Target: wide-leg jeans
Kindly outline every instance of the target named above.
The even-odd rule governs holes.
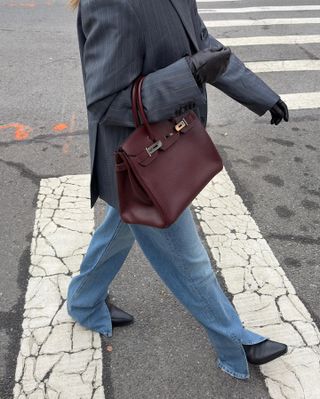
[[[108,337],[112,337],[112,325],[109,311],[105,302],[106,294],[112,281],[122,266],[135,240],[137,241],[147,259],[163,281],[176,297],[205,329],[212,344],[218,356],[217,366],[232,376],[241,379],[249,379],[249,369],[245,353],[242,344],[254,344],[268,339],[245,328],[244,327],[235,309],[222,290],[213,271],[208,254],[200,239],[190,208],[188,206],[175,222],[167,228],[159,228],[143,225],[123,223],[117,209],[108,205],[104,220],[94,233],[80,267],[80,273],[74,276],[69,284],[67,296],[67,307],[69,315],[83,326]]]

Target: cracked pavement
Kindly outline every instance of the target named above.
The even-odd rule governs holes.
[[[104,390],[102,380],[101,344],[99,334],[88,330],[73,321],[67,313],[66,304],[66,293],[69,282],[73,275],[79,272],[79,266],[91,237],[94,226],[93,210],[89,207],[88,174],[55,178],[42,179],[40,184],[31,249],[31,264],[29,270],[30,277],[25,298],[23,328],[15,376],[14,397],[18,399],[33,398],[83,398],[100,399],[104,398]]]
[[[301,398],[316,399],[320,397],[320,333],[310,314],[297,295],[295,290],[273,253],[267,242],[262,236],[257,225],[249,213],[227,173],[223,169],[205,188],[193,202],[196,214],[204,233],[213,257],[224,278],[227,289],[233,296],[233,302],[245,326],[250,329],[277,341],[286,343],[288,347],[287,354],[267,364],[261,366],[261,370],[266,378],[266,382],[271,398],[282,399]]]

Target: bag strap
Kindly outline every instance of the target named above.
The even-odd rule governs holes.
[[[143,76],[139,76],[134,83],[132,91],[132,108],[133,116],[136,127],[139,127],[142,123],[149,133],[149,137],[154,141],[157,139],[153,136],[151,128],[144,110],[141,91],[142,91],[142,85],[145,77]],[[141,124],[140,119],[142,122]]]
[[[132,88],[132,99],[131,97],[132,103],[132,109],[133,117],[136,128],[140,126],[141,124],[139,117],[137,106],[137,92],[139,83],[143,78],[143,76],[139,76],[135,81]]]
[[[147,130],[151,138],[155,140],[152,133],[151,128],[144,110],[142,99],[142,93],[141,95],[143,80],[144,82],[144,76],[138,83],[137,95],[138,99],[138,110],[140,115],[142,119],[143,124]]]

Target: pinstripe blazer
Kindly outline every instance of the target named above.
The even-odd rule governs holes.
[[[133,81],[141,74],[145,75],[142,91],[142,97],[146,113],[150,122],[154,122],[175,116],[188,109],[193,109],[205,125],[207,118],[207,97],[205,85],[199,87],[194,79],[184,56],[208,47],[218,48],[222,45],[209,33],[199,15],[195,0],[81,0],[78,10],[77,21],[77,31],[87,110],[91,165],[91,175],[90,190],[92,208],[99,196],[113,207],[119,208],[114,161],[114,152],[133,130],[134,126],[131,110],[131,90]],[[227,70],[213,85],[260,116],[268,110],[279,100],[279,96],[237,58],[233,53]]]

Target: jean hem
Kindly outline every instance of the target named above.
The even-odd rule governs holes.
[[[74,317],[70,310],[67,301],[67,311],[69,315],[73,320],[76,324],[77,323],[84,328],[88,329],[89,330],[103,335],[104,336],[108,337],[112,337],[112,330],[97,330],[88,325],[84,324]]]
[[[254,345],[265,341],[271,338],[267,337],[262,337],[262,338],[257,340],[253,340],[245,341],[246,342],[241,341],[242,344],[245,345]]]
[[[109,338],[112,337],[112,332],[102,331],[96,331],[105,337]]]
[[[249,372],[244,374],[242,373],[236,372],[228,366],[223,363],[220,359],[218,359],[217,364],[218,367],[233,377],[239,379],[245,380],[250,378],[250,374]]]
[[[258,334],[250,330],[248,330],[245,328],[244,328],[241,335],[241,344],[244,345],[254,345],[265,341],[269,339],[269,338],[270,337],[259,334]]]

